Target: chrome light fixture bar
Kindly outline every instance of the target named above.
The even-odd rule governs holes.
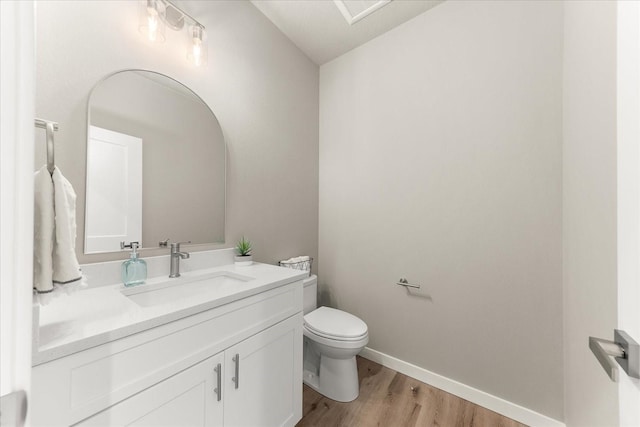
[[[207,51],[205,26],[198,21],[189,14],[168,0],[142,0],[140,3],[139,20],[139,31],[146,36],[150,42],[157,43],[161,43],[165,41],[165,26],[175,31],[182,31],[186,23],[188,23],[188,39],[189,47],[187,51],[187,59],[197,66],[205,65],[207,61]]]

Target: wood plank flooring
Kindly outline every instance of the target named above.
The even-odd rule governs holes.
[[[355,401],[347,403],[339,403],[325,397],[305,385],[303,397],[303,417],[296,427],[378,426],[383,427],[437,426],[442,427],[527,427],[522,424],[479,406],[361,357],[357,357],[360,385],[360,395]]]

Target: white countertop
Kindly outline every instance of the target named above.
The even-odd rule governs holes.
[[[237,267],[233,264],[182,273],[184,278],[224,271],[248,277],[252,280],[234,282],[233,285],[213,286],[209,289],[199,291],[197,297],[191,298],[187,296],[161,304],[145,307],[137,304],[121,292],[124,287],[121,283],[103,286],[93,287],[57,299],[39,309],[39,327],[34,329],[38,335],[34,337],[33,366],[118,339],[207,310],[308,277],[308,272],[278,267],[266,264],[255,263],[250,266]],[[147,280],[148,285],[171,279],[164,276]]]

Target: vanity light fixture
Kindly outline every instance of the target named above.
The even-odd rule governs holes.
[[[142,0],[140,3],[139,26],[141,32],[152,42],[164,42],[165,38],[164,33],[166,26],[175,31],[182,31],[187,22],[188,44],[187,59],[196,66],[206,65],[207,61],[207,49],[205,27],[191,16],[168,0]]]

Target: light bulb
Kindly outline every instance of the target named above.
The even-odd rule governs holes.
[[[195,25],[190,28],[189,35],[190,47],[187,52],[187,58],[196,66],[201,66],[206,64],[207,60],[207,45],[206,45],[204,28],[199,25]]]
[[[152,8],[148,8],[149,15],[147,20],[148,28],[148,37],[150,41],[155,42],[157,39],[158,22],[158,18],[157,11]]]
[[[165,41],[165,32],[164,17],[165,9],[161,0],[145,0],[140,2],[139,17],[139,30],[151,43],[161,43]]]
[[[194,63],[197,67],[201,65],[201,40],[197,39],[194,39],[193,48],[193,53]]]

